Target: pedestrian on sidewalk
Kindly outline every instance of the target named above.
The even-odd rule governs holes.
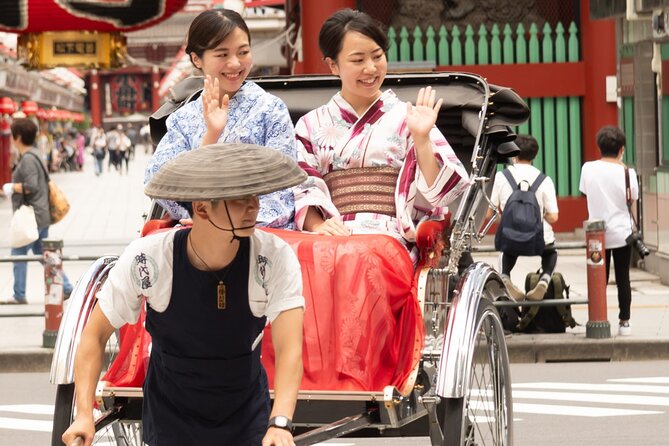
[[[604,220],[606,227],[605,236],[606,270],[607,284],[609,278],[611,258],[613,259],[619,306],[619,335],[626,336],[631,334],[630,318],[631,298],[630,272],[632,249],[625,241],[633,230],[630,216],[630,212],[636,213],[636,202],[639,196],[639,186],[635,170],[626,166],[622,160],[625,148],[626,138],[622,130],[613,126],[605,126],[598,131],[596,139],[601,155],[601,160],[587,162],[582,166],[579,190],[586,196],[589,220]],[[626,192],[626,176],[628,172],[629,178],[629,185],[632,203],[631,210],[628,210]]]
[[[287,107],[281,99],[268,93],[255,83],[246,79],[252,67],[251,38],[249,29],[241,16],[235,11],[217,8],[203,12],[194,19],[188,31],[186,51],[195,67],[205,74],[204,89],[200,97],[184,105],[166,118],[167,133],[162,137],[146,169],[145,183],[149,181],[164,164],[181,153],[209,144],[235,141],[261,145],[278,150],[296,160],[296,146],[294,129]],[[295,229],[294,218],[295,211],[293,191],[285,189],[259,198],[261,205],[257,223],[261,226],[285,229]],[[190,219],[188,212],[176,203],[167,201],[158,201],[175,220]]]
[[[49,204],[49,192],[47,178],[40,151],[34,145],[37,137],[38,127],[33,121],[27,118],[14,119],[11,125],[12,143],[21,156],[12,176],[12,183],[7,183],[3,185],[4,194],[12,197],[12,208],[15,213],[23,203],[32,206],[34,210],[39,234],[37,240],[25,246],[11,249],[11,255],[27,255],[29,251],[36,255],[43,254],[43,240],[48,237],[49,227],[51,223]],[[19,304],[27,304],[26,294],[27,262],[13,262],[13,269],[14,282],[13,289],[13,298],[2,303]],[[66,298],[72,291],[72,285],[63,271],[63,291]]]
[[[129,138],[121,127],[121,128],[118,132],[119,143],[118,148],[118,159],[119,173],[122,174],[123,170],[123,164],[125,163],[126,170],[126,174],[130,173],[129,172],[129,161],[131,145],[131,142]]]
[[[558,208],[555,188],[552,179],[546,175],[535,188],[535,197],[542,217],[544,249],[541,253],[541,276],[536,286],[526,294],[513,284],[511,277],[511,272],[517,261],[518,255],[508,250],[501,253],[502,279],[512,298],[516,300],[542,300],[546,292],[556,266],[558,255],[555,245],[555,235],[551,225],[558,220]],[[503,213],[509,199],[516,188],[523,190],[530,190],[537,180],[542,176],[542,172],[531,164],[539,151],[538,143],[535,138],[530,135],[518,135],[515,141],[520,151],[513,164],[496,174],[490,201]],[[492,217],[494,211],[490,207],[487,211],[484,223]],[[511,175],[511,181],[506,175]]]
[[[117,127],[111,129],[106,133],[107,149],[109,154],[108,163],[108,171],[111,172],[112,165],[119,172],[120,156],[119,146],[120,144],[120,133],[123,128],[121,124],[118,124]]]
[[[90,445],[94,434],[93,412],[96,387],[100,376],[105,345],[112,332],[128,323],[137,323],[142,308],[146,307],[145,326],[153,341],[143,390],[143,442],[150,446],[212,445],[216,444],[261,446],[293,445],[292,419],[302,375],[302,339],[304,303],[300,264],[291,247],[273,233],[255,230],[260,195],[293,186],[305,180],[306,176],[293,160],[276,150],[249,144],[234,143],[204,146],[181,155],[163,166],[146,186],[145,193],[150,197],[177,201],[192,208],[193,227],[150,235],[132,242],[118,260],[97,296],[98,302],[84,330],[75,358],[76,420],[61,438],[70,446],[77,436],[84,438],[86,446]],[[271,324],[275,353],[274,401],[271,410],[267,377],[260,360],[260,341],[267,322]]]
[[[98,176],[103,173],[103,162],[106,155],[107,149],[107,142],[106,135],[102,127],[98,127],[94,130],[92,138],[93,152],[95,171],[95,175]]]

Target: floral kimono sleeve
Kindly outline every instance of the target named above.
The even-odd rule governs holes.
[[[153,155],[149,161],[145,173],[145,184],[149,182],[154,175],[161,169],[164,164],[173,159],[179,154],[191,149],[191,145],[180,125],[180,113],[177,112],[168,117],[166,122],[167,132],[160,141]],[[177,220],[190,218],[188,211],[173,201],[167,200],[156,200],[162,207],[167,210],[171,217]]]
[[[444,136],[435,126],[430,133],[434,154],[441,168],[432,186],[428,185],[420,169],[416,169],[416,189],[429,205],[434,208],[441,208],[445,207],[456,199],[464,190],[469,184],[469,176],[464,166],[459,160]],[[409,144],[413,145],[413,139],[411,139]]]
[[[313,129],[310,124],[310,117],[315,111],[299,119],[295,128],[297,145],[297,159],[300,166],[308,175],[308,179],[303,183],[293,188],[295,199],[295,222],[299,230],[304,230],[304,221],[309,207],[316,207],[325,219],[340,215],[332,201],[327,185],[323,179],[323,175],[331,170],[332,159],[322,154],[315,153],[311,142]]]

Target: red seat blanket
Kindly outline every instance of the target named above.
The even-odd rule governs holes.
[[[300,390],[339,390],[378,391],[391,384],[404,392],[412,385],[413,374],[420,357],[424,335],[422,313],[416,298],[414,283],[414,269],[409,255],[401,243],[391,237],[382,235],[358,235],[346,237],[335,237],[280,230],[268,230],[285,240],[293,249],[300,261],[303,279],[303,290],[306,303],[303,352],[304,374]],[[119,355],[103,379],[114,386],[142,386],[151,338],[143,329],[144,314],[137,325],[124,327]],[[267,327],[262,344],[262,360],[272,384],[274,375],[274,355],[271,339],[271,327]]]

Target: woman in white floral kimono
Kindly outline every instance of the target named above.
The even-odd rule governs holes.
[[[204,90],[200,98],[184,105],[166,119],[167,132],[158,145],[155,152],[146,169],[145,183],[149,181],[164,164],[183,152],[218,142],[240,142],[261,145],[279,150],[292,159],[296,158],[294,130],[286,105],[278,98],[268,93],[256,84],[245,80],[252,66],[249,30],[241,16],[236,12],[225,9],[213,9],[199,14],[193,21],[189,29],[186,51],[195,67],[203,71],[205,78]],[[293,193],[289,188],[260,197],[259,226],[287,229],[294,229],[294,202]],[[172,201],[158,200],[175,220],[190,219],[189,212],[182,206]]]
[[[330,235],[346,235],[352,233],[385,233],[395,236],[410,248],[415,239],[416,226],[420,221],[430,218],[439,219],[448,212],[447,205],[463,192],[469,182],[467,173],[445,138],[435,126],[442,99],[436,100],[436,92],[429,87],[419,90],[415,107],[401,101],[391,90],[381,91],[381,86],[387,71],[386,51],[388,44],[386,35],[377,23],[366,14],[348,9],[336,12],[324,23],[319,36],[319,45],[331,72],[341,78],[342,89],[326,104],[302,117],[296,125],[298,160],[310,176],[306,183],[294,188],[296,204],[296,223],[299,229]]]

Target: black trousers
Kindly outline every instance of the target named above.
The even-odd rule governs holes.
[[[541,265],[542,273],[552,276],[556,266],[558,255],[557,251],[554,246],[554,243],[547,245],[541,255]],[[514,267],[517,261],[518,256],[513,255],[506,253],[502,253],[502,274],[506,275],[510,277],[511,271]]]
[[[611,258],[613,256],[615,278],[618,293],[619,315],[620,320],[630,320],[631,296],[630,276],[631,254],[631,246],[627,245],[619,248],[606,249],[606,279],[608,284],[610,270]]]

